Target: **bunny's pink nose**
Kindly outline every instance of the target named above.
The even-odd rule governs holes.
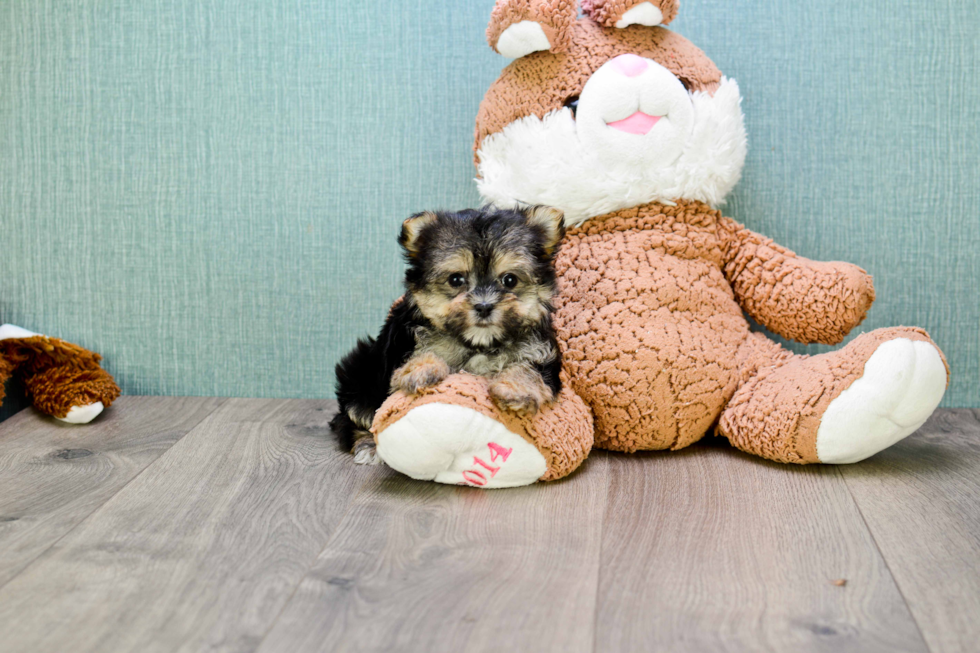
[[[628,77],[635,77],[641,74],[647,69],[648,65],[647,61],[642,57],[632,54],[625,54],[617,57],[612,60],[613,65],[623,74]]]

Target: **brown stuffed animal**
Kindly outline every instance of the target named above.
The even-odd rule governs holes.
[[[21,379],[28,395],[39,411],[71,424],[84,424],[93,420],[120,395],[120,390],[110,374],[101,368],[99,355],[62,340],[41,335],[10,325],[2,325],[0,329],[0,404],[4,397],[4,383],[15,374]]]
[[[583,0],[581,19],[573,0],[498,0],[487,35],[492,48],[516,59],[490,88],[477,116],[475,152],[482,197],[498,205],[543,204],[563,209],[569,230],[557,262],[560,284],[555,323],[564,359],[565,389],[555,404],[529,419],[499,412],[488,397],[485,380],[458,374],[416,396],[393,395],[378,412],[374,425],[379,456],[392,467],[414,478],[492,488],[563,478],[582,463],[592,446],[627,452],[684,448],[712,432],[727,437],[737,448],[771,460],[790,463],[851,463],[863,460],[917,430],[939,404],[948,383],[948,371],[941,351],[920,328],[889,328],[868,332],[836,352],[810,357],[796,355],[751,329],[746,314],[777,334],[804,343],[837,344],[863,320],[875,297],[871,276],[853,264],[809,261],[715,211],[738,181],[747,151],[738,84],[725,78],[701,50],[662,26],[677,14],[678,1]]]

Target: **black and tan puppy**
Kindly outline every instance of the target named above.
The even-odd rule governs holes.
[[[447,213],[423,212],[405,221],[399,239],[407,260],[406,295],[392,309],[377,339],[362,340],[337,366],[337,395],[341,410],[330,424],[344,447],[351,447],[357,463],[378,463],[369,429],[379,407],[391,392],[399,390],[409,394],[439,383],[452,373],[465,372],[491,378],[489,392],[500,409],[530,415],[553,400],[560,390],[560,354],[551,321],[556,283],[553,261],[564,232],[563,213],[546,207],[507,210],[486,209]]]

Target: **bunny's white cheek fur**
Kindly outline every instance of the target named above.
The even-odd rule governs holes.
[[[584,134],[570,109],[557,110],[540,119],[532,115],[516,121],[484,140],[478,151],[479,190],[485,201],[505,208],[519,204],[544,204],[562,209],[570,226],[580,224],[591,217],[650,202],[689,199],[719,207],[739,180],[747,151],[747,143],[739,89],[736,81],[723,78],[714,96],[699,92],[690,93],[690,119],[677,120],[672,126],[684,136],[674,158],[651,152],[646,155],[624,145],[626,135],[611,130],[605,141],[592,130]],[[645,136],[636,136],[655,146],[655,128]],[[607,162],[611,156],[620,161],[613,171]]]

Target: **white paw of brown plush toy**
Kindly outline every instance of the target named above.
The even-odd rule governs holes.
[[[86,424],[98,417],[120,394],[120,390],[111,375],[98,365],[101,358],[98,354],[62,340],[41,335],[9,324],[0,326],[0,404],[4,397],[4,383],[15,374],[22,382],[36,410],[70,424]]]
[[[775,462],[841,464],[862,461],[916,431],[937,407],[947,387],[948,370],[942,353],[921,328],[888,328],[866,333],[838,351],[810,357],[796,355],[749,328],[746,314],[778,335],[804,343],[837,344],[863,320],[875,297],[870,275],[850,263],[809,261],[715,211],[738,181],[747,151],[739,88],[690,42],[662,26],[676,15],[679,1],[582,0],[582,19],[573,0],[498,0],[487,35],[492,48],[514,59],[488,91],[477,116],[475,150],[479,188],[485,200],[503,207],[537,203],[562,208],[569,230],[557,262],[560,285],[555,322],[564,359],[564,389],[557,402],[529,419],[499,412],[489,398],[485,378],[457,374],[413,397],[394,393],[378,412],[373,427],[380,457],[390,466],[416,479],[489,488],[516,486],[566,477],[583,462],[593,447],[625,452],[684,448],[712,432],[725,436],[738,448]]]

